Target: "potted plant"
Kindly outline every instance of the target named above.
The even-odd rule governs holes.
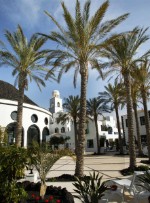
[[[82,179],[76,178],[76,182],[72,184],[77,188],[73,190],[81,196],[74,195],[74,197],[79,199],[83,202],[81,203],[98,203],[100,199],[104,196],[104,192],[109,188],[106,186],[106,182],[102,182],[102,177],[99,173],[95,174],[95,172],[94,171],[92,175],[90,172],[90,177],[88,178],[87,179],[85,175],[85,178],[81,180]]]

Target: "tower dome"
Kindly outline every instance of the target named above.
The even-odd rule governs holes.
[[[52,97],[60,98],[60,94],[58,90],[53,90],[52,95]]]

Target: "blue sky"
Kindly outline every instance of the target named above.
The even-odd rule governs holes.
[[[0,39],[6,43],[4,35],[4,31],[8,30],[12,32],[16,31],[17,24],[20,24],[24,31],[24,32],[28,39],[33,34],[39,32],[45,33],[47,34],[56,29],[55,25],[52,22],[49,17],[44,14],[44,9],[50,13],[63,25],[65,25],[63,19],[62,15],[61,2],[60,0],[0,0]],[[130,13],[129,17],[115,29],[115,32],[120,32],[130,30],[136,26],[145,27],[143,28],[149,27],[150,21],[150,0],[110,0],[110,5],[106,14],[104,20],[106,20],[118,17],[118,16],[126,13]],[[79,94],[80,90],[80,80],[78,80],[77,87],[78,88],[74,89],[73,84],[73,75],[71,71],[62,77],[60,85],[53,81],[46,81],[46,87],[41,91],[37,88],[35,84],[30,84],[28,91],[25,92],[26,95],[40,106],[45,108],[49,108],[49,100],[51,96],[53,90],[59,90],[62,98],[67,97],[70,95],[75,95]],[[103,91],[104,89],[104,85],[107,85],[107,81],[97,80],[96,79],[99,74],[95,71],[90,71],[88,83],[87,98],[92,98],[98,96],[98,92]],[[15,78],[11,77],[12,69],[8,67],[0,67],[0,80],[3,80],[12,84],[14,84]],[[91,15],[95,12],[98,7],[102,4],[103,0],[91,0]],[[74,14],[75,0],[64,0],[65,3],[70,11]],[[149,49],[150,45],[149,41],[139,50],[139,54]],[[45,45],[50,48],[58,46],[53,43],[53,45],[50,41]],[[81,4],[84,4],[85,0],[80,0]],[[150,34],[150,28],[147,33]]]

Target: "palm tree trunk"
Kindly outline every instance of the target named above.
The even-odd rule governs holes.
[[[150,130],[149,117],[147,107],[147,95],[145,91],[146,90],[142,90],[141,92],[143,103],[144,108],[145,122],[146,131],[147,137],[148,151],[148,156],[150,162]]]
[[[75,117],[74,119],[74,129],[75,143],[75,153],[76,155],[77,147],[78,140],[77,129],[77,122]]]
[[[80,64],[81,83],[81,87],[80,104],[80,109],[79,126],[79,132],[77,148],[76,160],[76,164],[75,175],[78,177],[83,177],[84,173],[84,159],[85,141],[85,133],[86,115],[86,97],[87,81],[88,69],[88,65]]]
[[[119,137],[119,144],[120,150],[120,154],[121,154],[125,153],[123,151],[123,144],[121,135],[121,131],[119,117],[118,107],[119,106],[115,105],[115,110],[117,122],[118,133]]]
[[[22,125],[23,109],[24,95],[25,79],[25,75],[22,73],[20,73],[19,78],[19,96],[18,101],[17,116],[17,120],[16,135],[16,145],[17,147],[21,147],[22,133]]]
[[[136,165],[136,160],[135,143],[134,135],[133,118],[132,107],[133,107],[132,103],[131,90],[131,77],[129,72],[126,72],[124,75],[124,81],[126,89],[127,103],[127,111],[128,127],[128,134],[129,146],[129,150],[130,160],[129,167],[133,170]]]
[[[138,119],[137,109],[137,105],[134,101],[133,106],[134,112],[136,124],[136,128],[138,143],[138,149],[139,153],[138,151],[139,155],[143,155],[142,148],[141,140],[140,131]]]
[[[95,114],[94,119],[95,124],[96,132],[97,146],[97,153],[100,154],[100,142],[98,130],[97,117]]]

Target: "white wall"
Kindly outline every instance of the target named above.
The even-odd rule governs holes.
[[[140,111],[138,111],[138,119],[140,130],[140,135],[146,135],[146,130],[145,125],[141,125],[140,118],[140,117],[144,116],[144,111],[142,110]],[[122,116],[123,118],[123,122],[125,137],[127,144],[128,142],[128,126],[127,128],[126,123],[127,115]],[[136,125],[134,114],[133,115],[133,119],[134,131],[134,135],[136,138],[137,140]]]
[[[46,127],[49,129],[50,129],[50,122],[51,113],[48,111],[44,109],[37,106],[24,103],[23,107],[23,120],[24,138],[24,145],[26,148],[27,144],[27,133],[28,129],[31,125],[35,125],[39,128],[40,134],[40,140],[42,140],[42,132],[45,126]],[[17,102],[15,101],[0,99],[0,126],[5,127],[7,127],[8,124],[15,122],[11,117],[11,113],[14,111],[17,111]],[[36,114],[38,118],[38,121],[35,123],[34,124],[31,120],[31,116],[34,114]],[[49,119],[48,120],[48,124],[46,125],[44,121],[45,118]]]

